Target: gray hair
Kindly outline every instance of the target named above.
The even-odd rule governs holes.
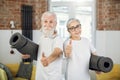
[[[69,26],[71,22],[76,21],[80,23],[80,21],[78,19],[74,18],[70,18],[67,22],[67,29],[68,27]]]
[[[45,15],[51,16],[51,15],[55,17],[55,21],[57,22],[57,17],[55,13],[54,12],[46,11],[48,12],[44,12],[41,17],[41,21],[43,21],[45,16],[47,16]]]

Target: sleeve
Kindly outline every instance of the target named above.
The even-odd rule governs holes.
[[[90,50],[92,53],[96,52],[96,50],[92,43],[90,41]]]
[[[55,39],[55,45],[54,43],[55,48],[60,48],[63,52],[63,42],[62,38],[58,37]]]

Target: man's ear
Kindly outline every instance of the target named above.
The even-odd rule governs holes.
[[[57,21],[55,21],[55,26],[57,26]]]
[[[54,24],[55,30],[57,26],[57,20]]]

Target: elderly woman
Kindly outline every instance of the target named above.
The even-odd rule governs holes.
[[[91,53],[94,54],[96,54],[96,50],[93,46],[88,39],[80,36],[81,34],[81,25],[79,20],[77,19],[71,18],[73,19],[69,19],[67,23],[67,29],[70,35],[70,36],[64,43],[64,50],[65,56],[68,60],[68,63],[66,75],[66,80],[90,80],[89,67],[89,62]]]

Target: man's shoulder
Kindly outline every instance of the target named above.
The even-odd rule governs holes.
[[[64,43],[63,42],[63,38],[58,35],[54,38],[55,43],[56,42]]]
[[[56,35],[54,39],[62,39],[62,37],[58,35]]]

